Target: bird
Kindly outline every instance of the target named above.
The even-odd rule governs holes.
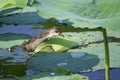
[[[37,47],[37,46],[46,40],[56,35],[59,36],[64,37],[64,36],[61,31],[58,27],[53,27],[49,29],[48,29],[38,33],[38,34],[27,41],[24,41],[21,46],[21,47],[29,52],[33,52]]]

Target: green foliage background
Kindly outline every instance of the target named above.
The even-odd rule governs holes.
[[[79,27],[80,28],[84,28],[88,27],[89,28],[102,27],[107,29],[108,35],[108,36],[112,36],[116,39],[117,37],[117,40],[110,41],[109,45],[110,55],[110,67],[113,68],[118,68],[120,67],[119,58],[120,36],[120,0],[0,0],[0,24],[34,24],[38,23],[45,22],[49,19],[51,19],[55,20],[55,24],[56,22],[62,24],[64,24],[63,23],[68,25],[73,26],[73,28]],[[99,44],[93,44],[86,48],[72,50],[69,52],[85,52],[91,54],[97,55],[100,60],[100,61],[97,66],[91,67],[95,70],[105,69],[104,68],[104,56],[105,58],[104,53],[103,43]],[[9,33],[7,34],[0,34],[0,46],[1,44],[0,48],[6,48],[11,47],[15,45],[19,45],[25,40],[31,37],[27,35],[17,34],[13,34]],[[86,37],[86,35],[76,34],[74,36],[74,33],[64,33],[64,34],[72,36],[73,37],[67,37],[77,42],[81,42],[87,39],[88,43],[90,41],[99,41],[103,40],[101,36],[95,33],[94,37],[95,38],[89,38],[88,34],[89,35],[91,35],[91,33],[88,33]],[[47,23],[47,25],[43,23],[42,27],[43,26],[51,26],[52,23]],[[20,40],[18,40],[18,35]],[[67,26],[66,26],[66,27],[70,28]]]
[[[1,10],[0,14],[0,22],[4,23],[13,24],[21,24],[36,23],[44,21],[46,19],[55,18],[59,20],[64,20],[63,22],[67,23],[75,27],[80,27],[82,28],[87,27],[91,28],[98,27],[100,26],[105,28],[108,30],[108,34],[112,36],[119,36],[120,26],[120,22],[119,24],[120,18],[120,8],[119,10],[120,4],[120,0],[83,0],[46,0],[10,0],[0,2],[1,3],[0,10]],[[16,8],[14,9],[10,10],[12,9],[10,8]],[[27,14],[28,13],[30,14]]]

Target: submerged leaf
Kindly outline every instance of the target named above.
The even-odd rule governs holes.
[[[62,68],[57,68],[54,70],[55,74],[62,75],[68,75],[72,74],[72,72],[66,69]]]

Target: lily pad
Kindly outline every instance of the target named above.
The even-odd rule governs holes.
[[[35,50],[35,52],[44,51],[43,49],[44,49],[49,46],[52,46],[50,47],[54,50],[52,51],[59,52],[63,52],[71,48],[71,47],[78,46],[78,43],[75,42],[69,39],[61,37],[54,37],[52,38],[51,38],[47,40],[38,46]],[[48,51],[49,51],[49,50],[48,49]]]
[[[88,48],[84,48],[73,50],[68,50],[71,52],[81,52],[79,51],[90,53],[88,54],[97,55],[99,57],[100,61],[97,65],[93,67],[93,70],[98,70],[105,69],[105,55],[104,44],[102,43],[98,44],[92,44],[87,47]],[[109,47],[110,59],[110,68],[120,68],[120,61],[119,63],[120,59],[119,57],[120,57],[119,51],[120,52],[119,48],[120,48],[119,44],[120,46],[120,43],[109,43]]]
[[[24,52],[21,47],[17,46],[15,46],[10,49],[12,49],[11,52],[9,50],[1,49],[0,50],[0,70],[2,70],[0,77],[1,78],[6,77],[21,76],[25,75],[25,73],[26,67],[24,63],[27,59],[29,57],[27,53],[28,52]]]
[[[0,22],[2,23],[13,24],[22,24],[35,23],[42,22],[45,20],[37,14],[37,10],[35,8],[31,7],[27,7],[23,8],[20,12],[21,13],[18,13],[19,9],[13,9],[12,11],[8,10],[7,9],[6,13],[4,11],[4,14],[9,14],[13,11],[13,12],[17,12],[17,14],[14,13],[8,16],[6,15],[7,16],[3,16],[0,18]]]
[[[22,1],[18,0],[2,0],[4,1],[0,1],[0,11],[6,9],[18,7],[23,8],[27,6],[28,0],[20,0]]]
[[[115,0],[117,1],[111,0],[83,0],[55,0],[57,1],[49,0],[37,0],[38,3],[34,3],[33,6],[37,8],[39,12],[40,16],[41,16],[46,19],[55,18],[61,21],[61,22],[67,19],[66,23],[67,23],[75,27],[79,27],[84,28],[86,27],[93,28],[101,26],[105,28],[109,31],[108,34],[114,36],[119,36],[120,26],[120,22],[119,24],[120,18],[120,8],[119,10],[120,4],[120,0]]]
[[[5,64],[8,63],[6,64],[13,63],[19,63],[24,62],[29,58],[28,53],[23,50],[20,46],[13,46],[10,51],[5,49],[0,49],[0,58],[1,62],[4,61],[3,64]]]
[[[80,52],[74,53],[54,53],[44,52],[40,52],[36,54],[35,54],[27,60],[27,64],[26,62],[28,68],[30,69],[34,69],[39,71],[52,72],[54,69],[59,68],[64,68],[69,70],[73,72],[79,72],[83,71],[88,70],[95,66],[99,63],[99,59],[98,56],[94,55],[92,55],[85,53]]]
[[[5,33],[7,34],[0,34],[0,48],[9,48],[16,45],[21,45],[22,43],[22,41],[23,43],[25,39],[26,40],[31,37],[29,35],[21,34],[9,33]]]
[[[54,75],[56,76],[50,76],[50,74],[48,73],[37,73],[39,74],[30,75],[18,78],[18,80],[29,80],[27,79],[32,80],[37,80],[35,79],[40,80],[55,80],[53,79],[58,80],[64,80],[62,79],[67,80],[89,80],[87,76],[83,76],[78,74],[66,75],[60,75],[62,76],[58,75],[60,76]]]

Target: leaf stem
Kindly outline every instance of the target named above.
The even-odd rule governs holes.
[[[103,33],[104,40],[105,52],[105,76],[106,80],[110,80],[110,76],[109,65],[109,50],[107,37],[107,32],[105,28],[104,27],[102,31]]]

